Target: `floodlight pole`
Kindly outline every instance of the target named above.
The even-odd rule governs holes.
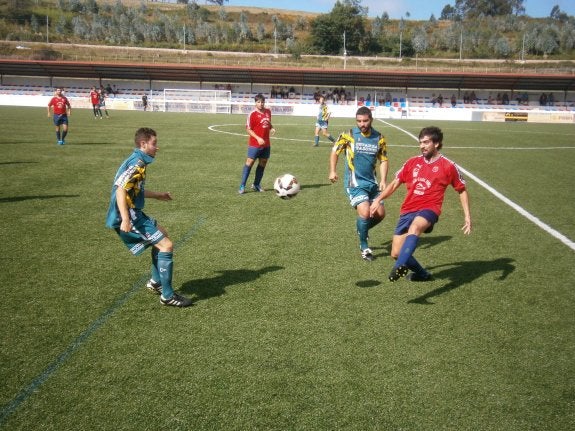
[[[343,37],[343,47],[344,65],[344,71],[346,68],[347,55],[346,46],[346,33],[344,30]]]

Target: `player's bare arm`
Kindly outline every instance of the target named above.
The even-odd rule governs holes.
[[[120,187],[117,187],[116,192],[116,199],[119,212],[120,212],[121,220],[120,230],[124,232],[130,232],[132,227],[131,222],[129,215],[127,200],[127,194],[126,190]]]
[[[382,200],[392,195],[395,191],[401,184],[399,180],[396,177],[392,182],[388,184],[382,191],[372,202],[370,206],[370,216],[374,216],[380,205]]]
[[[338,160],[338,156],[336,152],[332,152],[330,155],[330,162],[329,164],[330,168],[329,175],[328,177],[331,182],[334,183],[338,180],[338,177],[336,169]]]
[[[144,195],[146,198],[150,198],[159,200],[164,201],[170,201],[173,199],[171,193],[172,192],[159,192],[145,190]]]
[[[472,225],[470,212],[469,197],[467,190],[463,190],[463,191],[459,193],[460,201],[462,207],[464,212],[464,224],[461,229],[465,235],[469,235],[472,229]]]

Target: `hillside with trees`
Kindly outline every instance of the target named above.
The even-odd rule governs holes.
[[[439,17],[432,16],[426,21],[409,20],[409,12],[401,20],[391,20],[386,12],[379,17],[369,19],[361,0],[338,0],[327,14],[312,14],[289,11],[227,6],[225,0],[212,0],[210,5],[199,5],[196,1],[178,0],[178,4],[131,0],[0,0],[0,39],[5,41],[79,44],[262,53],[287,54],[297,60],[303,55],[336,55],[408,58],[451,58],[517,60],[538,59],[571,60],[575,58],[575,19],[549,3],[549,17],[536,19],[524,15],[523,0],[456,0],[454,6],[447,4]],[[26,55],[3,45],[0,55],[6,56]]]

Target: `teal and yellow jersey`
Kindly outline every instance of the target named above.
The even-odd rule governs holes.
[[[121,217],[117,206],[116,197],[116,190],[119,186],[127,191],[126,196],[131,218],[134,219],[138,217],[139,213],[143,210],[145,201],[144,195],[145,185],[146,169],[147,165],[153,162],[154,158],[146,154],[139,149],[135,149],[133,153],[125,160],[117,171],[111,193],[110,202],[106,223],[107,227],[114,228],[119,227],[121,223]]]
[[[319,111],[317,117],[317,121],[318,123],[322,122],[326,122],[328,121],[330,116],[330,112],[328,106],[324,103],[319,106]]]
[[[380,133],[371,127],[370,135],[363,135],[357,126],[347,133],[343,133],[339,136],[332,149],[338,156],[345,151],[346,161],[344,183],[345,188],[353,187],[368,188],[377,185],[376,170],[377,161],[387,161],[387,151],[385,137]]]

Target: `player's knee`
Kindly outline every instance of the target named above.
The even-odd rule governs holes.
[[[160,241],[156,244],[156,246],[160,252],[172,252],[173,250],[173,244],[171,240],[167,237],[165,237]]]

